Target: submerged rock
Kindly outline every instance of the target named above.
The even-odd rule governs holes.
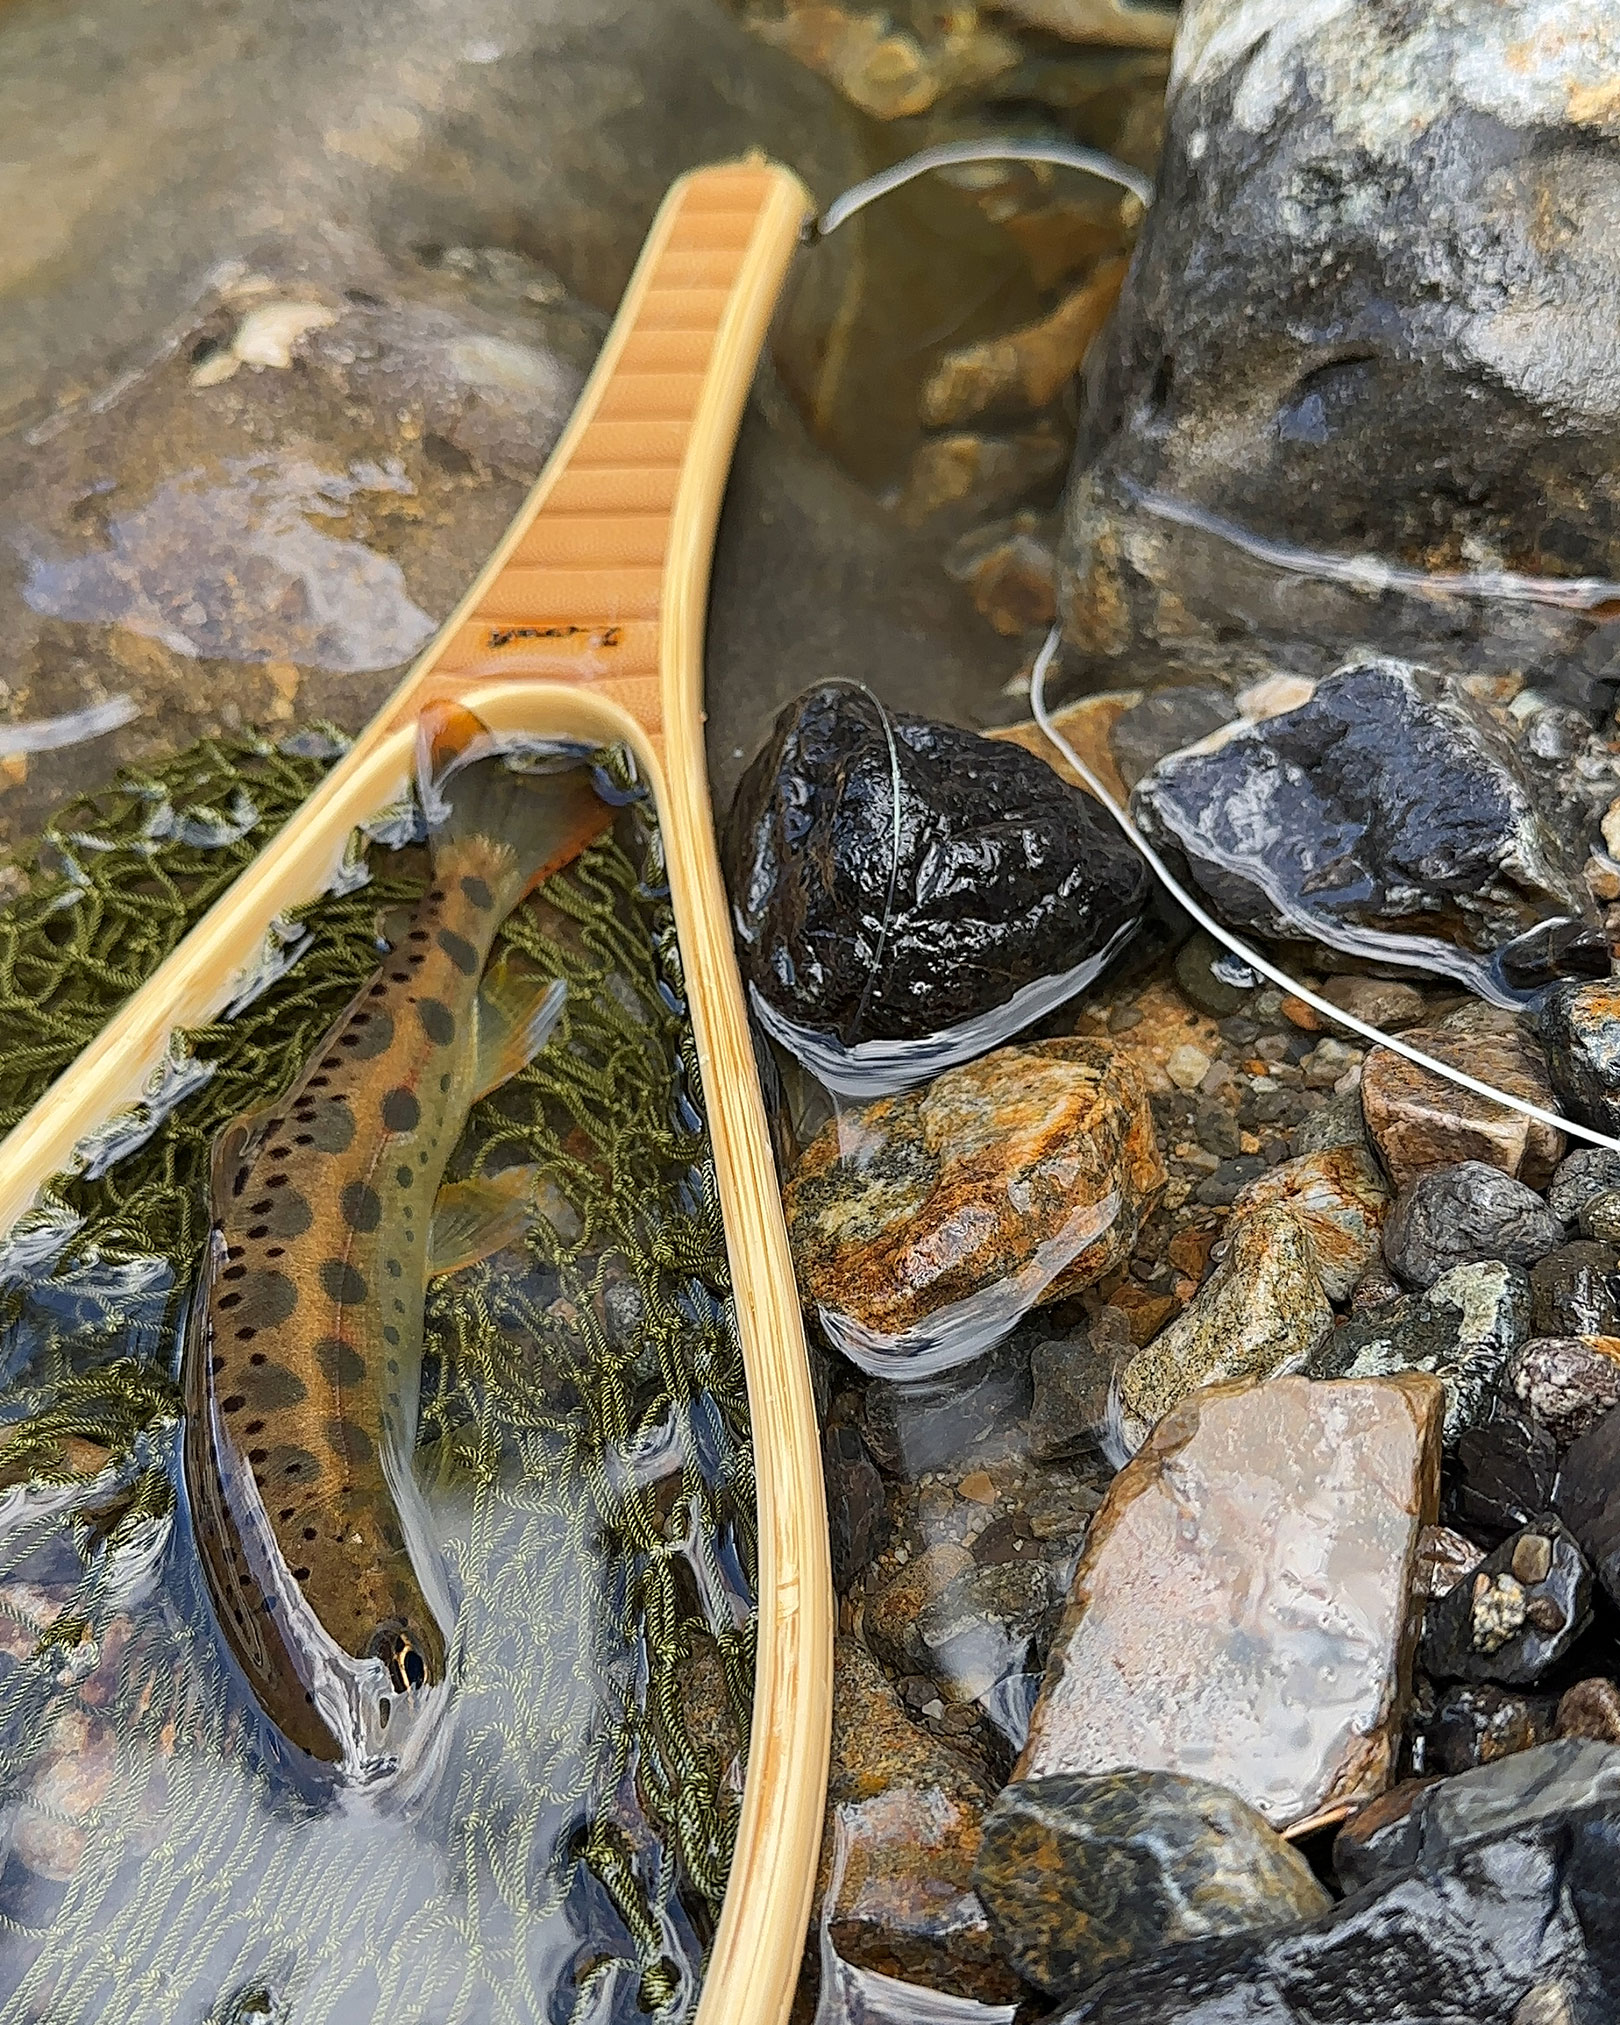
[[[1384,1048],[1373,1048],[1364,1065],[1360,1089],[1366,1128],[1398,1189],[1431,1170],[1470,1160],[1485,1162],[1537,1189],[1544,1185],[1563,1152],[1563,1136],[1554,1129],[1477,1096]],[[1431,1056],[1544,1109],[1557,1110],[1541,1051],[1523,1023],[1499,1008],[1470,1003],[1433,1025],[1410,1030],[1402,1037]]]
[[[1065,2025],[1369,2025],[1604,2025],[1620,2008],[1620,1971],[1612,1936],[1620,1906],[1620,1824],[1615,1807],[1617,1754],[1598,1745],[1557,1745],[1424,1790],[1391,1832],[1389,1862],[1333,1910],[1310,1924],[1262,1937],[1211,1937],[1163,1953],[1156,1961],[1113,1971],[1066,2014]]]
[[[1591,1576],[1578,1545],[1556,1518],[1547,1513],[1502,1543],[1480,1566],[1427,1608],[1420,1656],[1421,1665],[1433,1678],[1492,1682],[1511,1687],[1532,1685],[1565,1653],[1591,1621]]]
[[[1410,13],[1335,7],[1277,11],[1254,0],[1197,0],[1183,9],[1158,189],[1118,311],[1090,361],[1068,512],[1064,601],[1071,637],[1101,662],[1108,681],[1326,671],[1367,645],[1465,668],[1522,672],[1551,694],[1586,701],[1592,682],[1611,680],[1612,628],[1558,579],[1620,577],[1620,518],[1610,500],[1620,457],[1620,387],[1598,368],[1620,307],[1620,263],[1607,224],[1620,208],[1620,169],[1607,96],[1620,56],[1620,36],[1606,0],[1571,0],[1552,17],[1541,0],[1476,0]]]
[[[1404,961],[1450,975],[1497,998],[1504,994],[1490,967],[1499,952],[1550,914],[1585,920],[1593,905],[1575,866],[1566,862],[1511,744],[1473,700],[1427,670],[1383,661],[1352,664],[1317,685],[1308,702],[1161,761],[1133,791],[1132,809],[1154,843],[1182,858],[1194,887],[1233,927],[1270,937],[1318,940],[1356,955]]]
[[[1332,1329],[1333,1315],[1318,1272],[1315,1248],[1302,1223],[1287,1208],[1257,1208],[1236,1223],[1226,1255],[1185,1310],[1129,1362],[1122,1378],[1121,1399],[1129,1435],[1137,1438],[1197,1388],[1237,1379],[1270,1377],[1309,1358]]]
[[[1094,1039],[1069,1038],[1004,1049],[938,1077],[924,1089],[879,1100],[828,1124],[806,1150],[784,1190],[784,1206],[802,1292],[839,1348],[873,1375],[924,1378],[970,1360],[1007,1332],[1027,1310],[1083,1287],[1125,1259],[1165,1179],[1141,1077],[1125,1055]]]
[[[1001,1792],[986,1821],[974,1883],[1008,1959],[1026,1981],[1054,1997],[1074,1994],[1108,1970],[1193,1938],[1293,1924],[1321,1915],[1332,1902],[1302,1856],[1235,1794],[1205,1780],[1161,1772],[1127,1770],[1093,1776],[1062,1775],[1016,1781]]]
[[[1323,1289],[1331,1301],[1344,1301],[1379,1253],[1381,1229],[1391,1201],[1388,1186],[1364,1146],[1345,1145],[1303,1154],[1281,1163],[1240,1190],[1231,1206],[1234,1223],[1259,1209],[1284,1208],[1300,1223],[1309,1242]]]
[[[1610,1413],[1576,1441],[1565,1456],[1554,1502],[1559,1513],[1582,1546],[1610,1600],[1620,1604],[1620,1411]]]
[[[1385,1377],[1404,1372],[1429,1372],[1446,1386],[1445,1442],[1451,1448],[1484,1411],[1513,1352],[1527,1339],[1530,1319],[1530,1286],[1520,1270],[1493,1262],[1452,1268],[1427,1291],[1361,1312],[1332,1332],[1308,1364],[1313,1376],[1354,1378]]]
[[[1133,931],[1147,895],[1147,869],[1098,802],[1020,746],[889,710],[859,686],[828,684],[790,704],[740,784],[726,836],[726,865],[743,973],[766,1028],[835,1088],[867,1094],[902,1088],[1007,1038],[1088,982]]]
[[[1620,1688],[1612,1679],[1592,1678],[1574,1684],[1560,1699],[1556,1715],[1556,1728],[1558,1736],[1591,1740],[1620,1745]]]
[[[1297,1377],[1197,1391],[1167,1417],[1115,1481],[1088,1535],[1017,1776],[1103,1772],[1131,1765],[1217,1779],[1281,1829],[1333,1814],[1382,1790],[1394,1767],[1416,1630],[1412,1590],[1421,1527],[1436,1518],[1442,1393],[1434,1379],[1320,1384]]]
[[[1513,1397],[1533,1415],[1561,1447],[1567,1447],[1620,1404],[1620,1338],[1612,1337],[1535,1338],[1516,1352],[1508,1367],[1507,1386]]]
[[[1577,1146],[1559,1165],[1546,1189],[1549,1209],[1567,1225],[1577,1224],[1585,1207],[1597,1197],[1620,1187],[1620,1153],[1594,1146]]]
[[[1396,1274],[1409,1285],[1423,1290],[1456,1266],[1491,1260],[1530,1269],[1562,1240],[1563,1227],[1537,1193],[1495,1168],[1476,1160],[1423,1173],[1398,1196],[1384,1231],[1384,1255]]]
[[[839,1958],[857,1968],[949,1989],[993,2003],[1017,1997],[1017,1983],[1003,1964],[971,1882],[989,1790],[969,1760],[910,1721],[881,1669],[857,1639],[841,1637],[835,1650],[832,1749],[820,1886],[823,1896],[836,1876],[836,1889],[823,1914]],[[835,1836],[844,1844],[842,1866],[835,1861]]]

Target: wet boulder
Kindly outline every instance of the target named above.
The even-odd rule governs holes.
[[[1375,1046],[1364,1063],[1360,1092],[1366,1129],[1397,1188],[1430,1170],[1469,1160],[1483,1161],[1537,1189],[1546,1182],[1563,1153],[1564,1137],[1556,1129],[1482,1097],[1388,1049]],[[1502,1008],[1471,1001],[1435,1022],[1408,1031],[1403,1038],[1432,1058],[1546,1110],[1557,1109],[1542,1051],[1526,1022]]]
[[[741,781],[726,833],[725,859],[742,968],[761,1024],[835,1088],[871,1095],[906,1086],[1002,1041],[1088,982],[1132,933],[1146,899],[1147,869],[1095,799],[1018,745],[891,710],[859,685],[825,684],[791,703]]]
[[[1559,1247],[1545,1255],[1531,1271],[1534,1334],[1541,1337],[1620,1337],[1620,1254],[1612,1244],[1582,1239]]]
[[[1513,1352],[1527,1339],[1530,1314],[1529,1286],[1522,1271],[1493,1262],[1454,1267],[1420,1295],[1411,1295],[1359,1313],[1331,1333],[1307,1365],[1312,1375],[1328,1377],[1384,1377],[1403,1372],[1428,1372],[1442,1379],[1446,1392],[1445,1439],[1449,1448],[1481,1417]]]
[[[1128,1439],[1140,1440],[1155,1423],[1200,1387],[1244,1379],[1263,1379],[1305,1363],[1332,1330],[1333,1314],[1318,1270],[1316,1250],[1303,1223],[1287,1209],[1273,1205],[1253,1209],[1235,1224],[1226,1254],[1185,1309],[1131,1360],[1121,1379],[1120,1398]]]
[[[1605,975],[1608,957],[1576,859],[1566,858],[1512,745],[1475,700],[1429,669],[1390,660],[1353,662],[1317,684],[1305,702],[1161,760],[1132,793],[1132,810],[1154,843],[1180,861],[1199,895],[1234,928],[1272,938],[1314,938],[1351,954],[1387,961],[1394,956],[1502,997],[1502,952],[1550,916],[1590,923]]]
[[[1241,1932],[1300,1923],[1324,1913],[1332,1902],[1301,1854],[1237,1796],[1210,1781],[1164,1772],[1124,1770],[1092,1776],[1062,1775],[1014,1782],[1003,1790],[989,1813],[975,1873],[976,1888],[1007,1957],[1025,1980],[1052,1996],[1072,1995],[1107,1970],[1205,1934]]]
[[[1125,1260],[1165,1180],[1145,1087],[1126,1055],[1100,1041],[1077,1037],[1003,1049],[939,1076],[925,1088],[878,1100],[827,1124],[807,1148],[784,1188],[784,1209],[803,1296],[837,1346],[874,1377],[922,1380],[970,1362],[1007,1334],[1028,1310],[1086,1286]]]
[[[1385,1259],[1406,1285],[1426,1289],[1453,1267],[1493,1260],[1528,1269],[1559,1244],[1564,1230],[1538,1194],[1498,1169],[1476,1160],[1421,1175],[1398,1196],[1382,1236]]]
[[[1450,1496],[1459,1521],[1475,1533],[1489,1537],[1509,1534],[1531,1523],[1536,1514],[1554,1507],[1560,1472],[1559,1451],[1553,1437],[1540,1423],[1498,1391],[1487,1398],[1481,1416],[1463,1432],[1457,1444]]]
[[[1532,1685],[1563,1655],[1591,1622],[1591,1575],[1578,1544],[1553,1514],[1546,1514],[1510,1537],[1443,1597],[1429,1603],[1419,1660],[1431,1678],[1494,1682],[1510,1687]]]
[[[1390,1191],[1365,1145],[1342,1145],[1302,1154],[1282,1162],[1240,1189],[1231,1206],[1234,1222],[1261,1208],[1283,1207],[1300,1223],[1308,1240],[1324,1291],[1332,1301],[1345,1300],[1368,1267],[1378,1259],[1381,1229],[1390,1206]]]
[[[1067,521],[1062,597],[1070,639],[1090,654],[1109,683],[1293,670],[1322,675],[1367,645],[1457,669],[1528,671],[1539,687],[1583,702],[1613,678],[1614,630],[1600,597],[1563,580],[1620,578],[1620,385],[1602,366],[1620,307],[1620,156],[1609,95],[1620,55],[1620,30],[1606,0],[1572,0],[1551,16],[1541,0],[1466,0],[1444,9],[1284,8],[1249,0],[1194,0],[1182,10],[1157,196],[1115,317],[1089,362]]]
[[[1416,1630],[1414,1586],[1421,1529],[1437,1517],[1442,1393],[1432,1377],[1322,1384],[1294,1377],[1198,1390],[1169,1414],[1114,1482],[1089,1531],[1016,1775],[1095,1774],[1130,1766],[1213,1778],[1281,1830],[1329,1817],[1382,1791],[1395,1768]],[[1342,1583],[1353,1583],[1356,1608],[1345,1610]]]
[[[1549,993],[1540,1010],[1539,1024],[1553,1080],[1561,1098],[1573,1106],[1577,1117],[1612,1136],[1620,1127],[1620,990],[1606,981],[1561,984]],[[1616,1156],[1594,1148],[1591,1153],[1613,1161]]]
[[[1065,2014],[1065,2025],[1369,2025],[1596,2025],[1606,2025],[1620,2005],[1620,1955],[1612,1938],[1620,1906],[1620,1824],[1615,1809],[1614,1752],[1590,1745],[1559,1745],[1426,1789],[1392,1839],[1391,1865],[1317,1921],[1262,1937],[1212,1937],[1166,1951],[1156,1961],[1111,1972]]]
[[[1620,1404],[1620,1337],[1536,1337],[1516,1352],[1507,1370],[1507,1390],[1543,1426],[1560,1446],[1566,1448]]]

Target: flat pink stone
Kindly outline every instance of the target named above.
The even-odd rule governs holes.
[[[1433,1377],[1411,1374],[1385,1379],[1322,1382],[1293,1377],[1199,1389],[1168,1414],[1116,1480],[1092,1525],[1016,1777],[1137,1767],[1204,1777],[1234,1790],[1279,1830],[1337,1816],[1381,1792],[1392,1774],[1423,1599],[1416,1592],[1419,1532],[1437,1516],[1443,1390]]]

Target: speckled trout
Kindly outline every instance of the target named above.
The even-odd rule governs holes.
[[[612,819],[583,767],[536,774],[508,769],[479,720],[448,706],[423,718],[418,772],[431,830],[432,884],[410,917],[390,929],[392,948],[285,1096],[226,1127],[213,1152],[211,1244],[187,1339],[184,1472],[199,1554],[222,1632],[263,1709],[287,1740],[356,1784],[373,1784],[420,1762],[443,1711],[454,1609],[413,1468],[427,1280],[511,1243],[524,1227],[532,1172],[440,1187],[472,1103],[525,1066],[543,1045],[561,1009],[563,986],[489,957],[498,928],[531,888],[572,858]]]

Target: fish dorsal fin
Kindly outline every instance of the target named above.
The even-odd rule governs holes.
[[[567,990],[562,980],[540,975],[508,950],[498,955],[486,970],[477,998],[477,1041],[476,1096],[481,1097],[512,1078],[535,1059],[548,1040],[562,1012]]]
[[[520,1240],[529,1222],[531,1201],[540,1172],[536,1167],[520,1166],[502,1170],[499,1174],[443,1185],[435,1201],[429,1236],[427,1270],[430,1279],[460,1270]]]

